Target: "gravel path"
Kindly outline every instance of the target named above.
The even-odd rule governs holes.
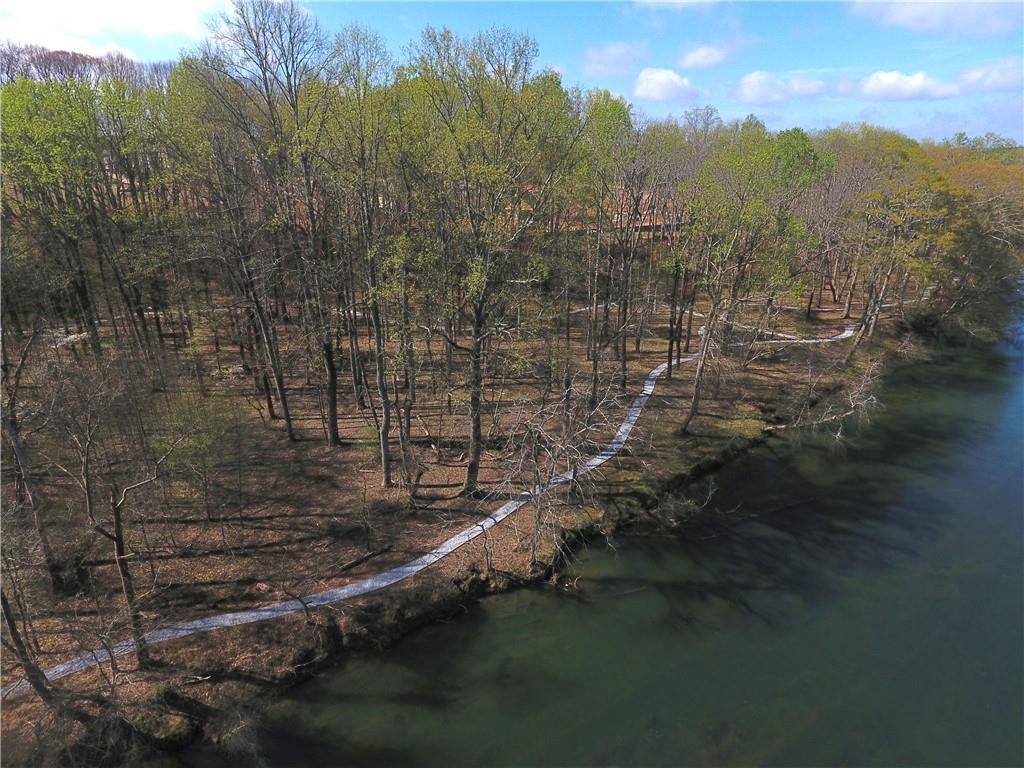
[[[636,396],[613,439],[601,453],[555,477],[548,484],[525,491],[478,522],[456,534],[419,558],[356,582],[304,597],[243,611],[225,613],[154,630],[144,636],[147,643],[153,645],[207,631],[269,620],[315,607],[320,607],[374,592],[411,577],[450,554],[503,520],[538,495],[585,475],[608,461],[619,453],[641,415],[659,379],[668,367],[663,362],[647,375],[641,392]],[[45,670],[46,678],[54,681],[135,651],[135,640],[126,640],[110,648],[91,651]],[[851,325],[834,337],[823,339],[799,339],[785,335],[783,341],[763,340],[758,343],[811,344],[834,342],[849,338],[854,334],[857,325]],[[23,679],[1,689],[0,698],[7,699],[29,690],[28,682]],[[697,353],[679,357],[674,364],[678,366],[697,358]]]

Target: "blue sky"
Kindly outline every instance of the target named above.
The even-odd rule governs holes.
[[[426,25],[447,26],[465,35],[497,24],[528,33],[538,41],[541,65],[559,70],[566,85],[607,88],[629,99],[639,110],[653,116],[675,115],[697,104],[713,104],[727,119],[755,113],[774,129],[797,125],[810,129],[862,120],[897,128],[916,137],[943,138],[963,129],[972,135],[992,131],[1024,141],[1024,109],[1022,105],[1023,4],[966,2],[672,2],[649,0],[645,2],[415,2],[303,3],[329,31],[355,21],[378,31],[398,57]],[[226,0],[62,0],[0,0],[0,38],[96,53],[117,48],[140,60],[172,58],[202,37],[208,16],[224,8]]]

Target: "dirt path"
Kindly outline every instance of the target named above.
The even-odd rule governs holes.
[[[225,613],[154,630],[145,635],[145,642],[152,645],[216,629],[260,622],[368,594],[405,580],[434,564],[496,525],[535,497],[587,474],[608,461],[619,453],[640,417],[659,379],[667,370],[667,363],[663,363],[648,373],[641,391],[633,400],[613,439],[605,449],[588,460],[551,479],[549,483],[523,492],[478,522],[456,534],[417,559],[356,582],[300,598],[242,611]],[[126,640],[109,649],[97,649],[47,669],[45,673],[49,681],[57,680],[135,651],[137,646],[133,640]],[[856,329],[856,324],[846,327],[839,335],[823,339],[801,339],[781,334],[774,334],[783,340],[765,339],[755,343],[798,344],[816,344],[840,341],[852,337]],[[23,679],[2,689],[0,698],[7,699],[21,694],[30,689],[27,681]],[[689,354],[674,360],[675,367],[697,358],[697,354]]]

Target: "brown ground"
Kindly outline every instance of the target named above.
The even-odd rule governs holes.
[[[247,385],[228,350],[221,350],[221,374],[211,374],[206,384],[236,417],[228,433],[238,447],[232,471],[222,472],[209,519],[194,498],[185,504],[173,493],[162,512],[131,529],[157,556],[133,567],[145,591],[146,614],[153,626],[275,602],[348,583],[420,555],[502,502],[457,497],[464,471],[464,418],[447,416],[442,393],[430,403],[429,374],[423,374],[413,430],[425,469],[414,508],[405,490],[380,488],[376,440],[369,411],[360,411],[342,386],[342,448],[328,448],[322,439],[316,394],[300,377],[288,382],[302,440],[289,444],[278,421],[265,428],[249,403],[234,392]],[[153,706],[137,711],[130,702],[148,701],[171,680],[196,702],[215,708],[296,676],[314,658],[334,656],[341,648],[384,643],[416,623],[453,608],[468,592],[502,587],[511,578],[530,576],[531,534],[536,507],[527,505],[494,529],[420,575],[380,593],[302,616],[196,635],[156,647],[155,655],[165,666],[153,672],[137,672],[132,657],[121,659],[113,678],[108,664],[61,681],[69,689],[107,691],[115,681],[130,718],[143,718],[153,727]],[[686,437],[677,432],[692,389],[692,364],[660,382],[625,450],[600,470],[590,503],[573,504],[551,499],[542,555],[550,561],[562,528],[577,529],[650,513],[666,485],[761,437],[764,426],[790,416],[806,388],[809,359],[818,371],[843,356],[846,344],[782,348],[724,376],[717,398],[708,398]],[[46,667],[101,644],[105,635],[115,642],[126,637],[114,567],[100,564],[91,571],[108,599],[68,598],[35,620],[40,665]],[[47,736],[49,716],[33,694],[3,704],[4,758],[13,758]],[[498,437],[507,431],[511,402],[532,396],[537,383],[524,365],[519,379],[492,380],[483,428]],[[666,317],[659,316],[637,355],[630,339],[630,387],[609,422],[617,425],[644,375],[665,358]],[[798,311],[785,313],[777,330],[808,336],[830,337],[846,326],[840,312],[824,310],[809,324]],[[498,482],[511,455],[496,443],[486,454],[480,477],[485,484]],[[537,360],[543,345],[509,338],[501,351],[519,360]],[[178,736],[190,721],[170,706],[162,708],[158,729]],[[584,315],[575,315],[574,353],[584,371]],[[213,732],[230,730],[229,710],[223,710]],[[21,676],[16,665],[4,664],[5,684]],[[203,351],[208,371],[216,371],[211,345]],[[826,386],[840,386],[844,375],[836,373]],[[110,557],[97,545],[94,561]],[[456,398],[454,414],[466,410]]]

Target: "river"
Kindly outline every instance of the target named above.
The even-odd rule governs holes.
[[[546,588],[487,598],[458,619],[421,630],[386,652],[356,655],[343,666],[296,688],[219,755],[192,753],[203,764],[414,766],[754,765],[1015,766],[1024,764],[1024,366],[1019,352],[1003,347],[899,366],[879,394],[884,405],[865,428],[849,428],[842,444],[826,436],[774,442],[717,473],[712,504],[727,512],[722,523],[688,528],[682,536],[616,539],[614,551],[595,545],[580,558],[577,593]]]

